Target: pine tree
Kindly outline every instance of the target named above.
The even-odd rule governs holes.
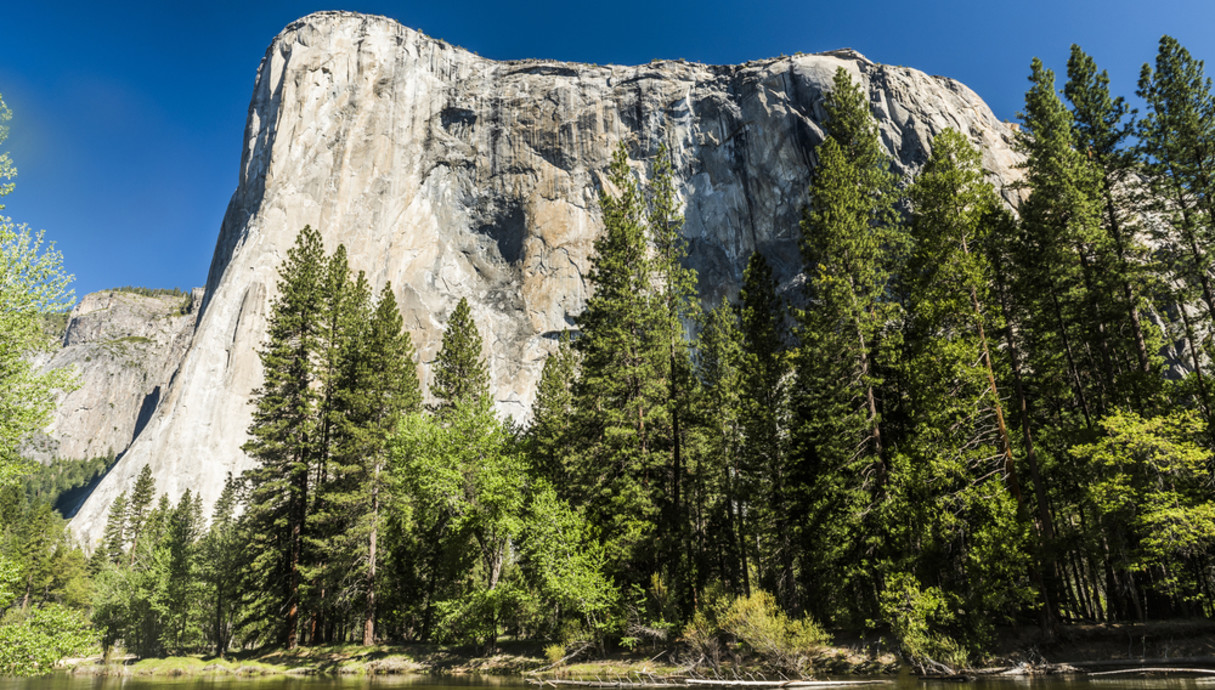
[[[1130,195],[1139,184],[1131,175],[1133,162],[1125,143],[1132,128],[1123,122],[1128,110],[1124,100],[1110,96],[1108,73],[1098,70],[1094,60],[1073,44],[1068,63],[1068,81],[1063,90],[1072,105],[1072,119],[1076,136],[1076,146],[1093,164],[1100,178],[1101,218],[1105,236],[1098,246],[1106,255],[1095,257],[1099,264],[1091,280],[1111,299],[1098,299],[1098,306],[1120,369],[1126,372],[1118,378],[1126,384],[1114,397],[1140,410],[1157,402],[1161,376],[1158,353],[1161,345],[1157,329],[1142,316],[1150,289],[1146,249],[1136,242]],[[1122,360],[1134,357],[1132,366],[1122,365]]]
[[[147,525],[152,502],[155,497],[155,482],[152,475],[150,466],[145,464],[141,470],[133,489],[127,508],[127,524],[125,530],[125,534],[130,544],[129,551],[129,564],[134,562],[141,537]]]
[[[661,337],[665,344],[666,360],[662,374],[667,382],[667,392],[664,402],[666,416],[663,434],[667,440],[669,459],[667,496],[664,504],[662,559],[667,565],[669,583],[674,586],[684,612],[689,613],[698,596],[699,582],[704,579],[693,572],[695,564],[687,561],[694,550],[688,532],[690,507],[685,496],[689,472],[688,447],[689,421],[696,383],[693,376],[688,326],[700,318],[700,307],[696,293],[697,277],[695,270],[687,267],[687,243],[682,235],[683,219],[678,210],[674,176],[669,153],[665,145],[660,145],[650,169],[650,178],[645,190],[647,226],[654,250],[652,274],[654,298],[660,311]]]
[[[744,502],[742,464],[746,440],[744,434],[744,380],[746,363],[737,312],[723,295],[721,303],[707,314],[697,342],[699,387],[697,421],[703,438],[701,452],[696,455],[689,495],[689,516],[699,576],[698,589],[710,581],[720,581],[736,594],[749,591],[748,562],[746,556],[747,536],[744,530],[745,514],[750,507]]]
[[[421,392],[416,370],[414,349],[409,333],[404,330],[403,322],[391,285],[387,283],[380,293],[370,320],[350,360],[348,373],[342,384],[345,397],[344,406],[347,411],[342,432],[345,443],[342,453],[358,463],[353,475],[357,489],[354,513],[358,518],[349,536],[357,539],[357,548],[351,549],[357,557],[349,565],[348,577],[361,571],[361,586],[364,603],[362,621],[363,645],[374,644],[377,607],[379,548],[382,508],[388,493],[386,468],[390,438],[406,415],[421,411]]]
[[[466,298],[462,298],[451,315],[444,333],[440,350],[432,367],[433,377],[430,394],[439,401],[434,409],[440,414],[448,414],[455,406],[480,404],[489,394],[489,379],[483,353],[483,342],[471,315],[471,309]]]
[[[670,384],[667,373],[671,359],[667,311],[655,297],[655,264],[649,249],[645,194],[631,173],[623,145],[614,152],[600,200],[605,230],[596,240],[588,279],[595,288],[577,322],[581,336],[574,342],[581,359],[580,375],[574,389],[576,423],[580,438],[572,480],[562,487],[569,501],[587,507],[589,519],[604,535],[610,573],[619,582],[647,586],[661,562],[654,546],[670,534],[662,532],[670,482],[669,416]]]
[[[536,397],[532,407],[532,419],[526,433],[528,453],[539,475],[558,487],[569,471],[567,452],[574,429],[572,418],[574,410],[573,384],[577,377],[578,367],[577,358],[568,332],[562,332],[557,348],[546,358],[537,387]]]
[[[1100,228],[1100,187],[1096,169],[1074,146],[1072,118],[1055,89],[1054,74],[1034,58],[1031,67],[1031,88],[1027,93],[1020,145],[1026,154],[1026,183],[1032,191],[1022,206],[1022,235],[1017,270],[1023,291],[1026,304],[1026,349],[1035,373],[1036,395],[1066,415],[1079,413],[1081,423],[1091,430],[1094,420],[1111,401],[1110,379],[1114,373],[1105,326],[1094,313],[1094,304],[1106,297],[1094,282],[1098,254],[1104,252],[1104,238]]]
[[[746,535],[745,544],[763,544],[750,558],[744,549],[744,567],[749,561],[757,568],[762,582],[769,586],[780,581],[780,573],[793,573],[796,546],[791,521],[794,497],[790,485],[788,442],[789,428],[790,341],[785,306],[776,293],[776,283],[767,260],[760,252],[754,252],[745,267],[740,295],[740,327],[743,351],[742,378],[742,426],[745,440],[739,474],[739,491],[746,509],[737,511],[740,532]]]
[[[990,635],[993,616],[1013,616],[1029,599],[1026,533],[1018,518],[1026,515],[1001,393],[997,383],[996,348],[987,335],[999,326],[989,299],[990,271],[984,249],[997,203],[993,189],[981,176],[978,153],[962,134],[947,128],[934,138],[931,156],[908,193],[913,208],[912,245],[905,274],[906,332],[902,364],[910,437],[902,444],[907,461],[899,464],[894,482],[905,493],[895,498],[911,529],[895,531],[907,540],[899,544],[906,569],[921,583],[938,589],[964,613],[965,640],[974,641]],[[1001,544],[1000,553],[975,554],[985,544]],[[1044,610],[1052,611],[1049,598]]]
[[[806,272],[807,308],[799,315],[796,396],[794,401],[796,466],[790,479],[801,499],[792,511],[791,521],[802,526],[801,582],[815,596],[806,606],[819,617],[838,607],[853,608],[857,597],[846,588],[873,591],[875,535],[856,520],[874,516],[871,509],[883,493],[888,471],[888,451],[882,433],[881,400],[882,373],[897,345],[897,333],[888,327],[898,321],[898,305],[887,298],[904,239],[893,210],[897,199],[894,177],[879,145],[875,125],[862,92],[841,67],[825,102],[827,139],[816,149],[817,165],[813,171],[800,245]],[[801,609],[794,588],[782,580],[776,589],[782,605],[791,610]]]
[[[1215,346],[1210,340],[1215,323],[1215,289],[1211,281],[1212,259],[1208,250],[1215,238],[1215,147],[1215,101],[1211,94],[1211,81],[1205,76],[1202,61],[1195,60],[1174,37],[1162,36],[1154,67],[1144,64],[1136,92],[1147,104],[1147,113],[1137,122],[1138,156],[1144,166],[1155,200],[1154,209],[1169,217],[1168,230],[1161,239],[1163,257],[1176,287],[1171,297],[1178,307],[1191,361],[1197,397],[1210,426],[1213,402],[1206,362]]]
[[[344,247],[340,245],[325,263],[322,309],[318,317],[319,331],[316,379],[318,384],[316,461],[308,510],[308,527],[304,533],[303,598],[310,613],[306,627],[310,644],[332,641],[332,633],[346,612],[342,610],[349,588],[349,563],[342,555],[337,543],[350,536],[351,523],[357,519],[351,505],[360,459],[343,450],[348,444],[345,438],[350,390],[359,383],[350,381],[348,374],[371,315],[370,288],[362,272],[352,281]]]
[[[249,554],[250,625],[272,633],[278,642],[290,649],[297,645],[301,598],[301,568],[312,475],[316,467],[318,438],[316,374],[321,332],[317,317],[322,311],[325,259],[320,234],[306,225],[279,271],[278,295],[272,304],[265,347],[259,352],[265,376],[263,385],[255,391],[253,420],[244,450],[261,464],[246,474],[250,492],[243,533]]]
[[[214,507],[210,528],[200,544],[200,579],[204,590],[203,597],[206,601],[207,619],[203,626],[216,656],[224,656],[231,643],[235,619],[241,564],[240,534],[237,529],[237,518],[235,512],[241,501],[241,481],[230,474],[226,478],[223,489]]]
[[[123,490],[111,505],[102,543],[104,551],[104,557],[108,562],[116,564],[120,562],[125,552],[128,494]]]

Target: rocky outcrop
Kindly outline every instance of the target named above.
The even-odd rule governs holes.
[[[53,458],[84,459],[114,456],[124,451],[149,420],[182,359],[190,339],[202,294],[201,288],[188,295],[171,294],[147,295],[125,290],[101,291],[84,296],[70,313],[59,349],[37,358],[40,369],[67,368],[76,372],[76,386],[59,394],[51,424],[28,445],[26,455],[43,462]]]
[[[250,418],[250,392],[261,382],[258,356],[279,264],[304,224],[320,229],[330,249],[344,242],[353,268],[366,271],[375,289],[391,281],[420,354],[424,383],[448,315],[462,296],[469,299],[482,332],[499,410],[518,419],[526,418],[543,359],[586,302],[588,258],[600,224],[596,201],[601,176],[618,141],[626,144],[639,174],[662,142],[671,150],[686,218],[685,230],[706,303],[736,290],[744,263],[753,250],[765,252],[786,284],[796,278],[798,221],[816,145],[822,140],[822,98],[839,66],[865,85],[882,137],[900,172],[909,174],[926,159],[933,134],[954,126],[975,140],[993,180],[1001,185],[1015,178],[1012,128],[996,119],[976,94],[954,80],[872,63],[853,51],[776,58],[729,67],[666,60],[629,68],[536,60],[490,61],[380,17],[324,12],[298,20],[274,39],[259,69],[247,125],[238,185],[220,231],[197,329],[175,380],[153,418],[72,522],[77,533],[94,538],[102,528],[107,507],[146,462],[154,465],[160,489],[178,496],[187,486],[214,501],[225,475],[251,465],[240,449]]]

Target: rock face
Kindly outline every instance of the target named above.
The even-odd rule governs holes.
[[[247,123],[239,180],[220,232],[197,325],[185,359],[153,418],[78,514],[72,526],[82,537],[96,539],[112,498],[132,483],[143,463],[153,463],[160,489],[175,497],[189,486],[209,503],[217,497],[225,474],[250,467],[240,448],[250,419],[250,392],[261,383],[258,356],[279,265],[303,225],[320,229],[329,249],[345,243],[353,269],[365,270],[375,290],[390,280],[421,356],[424,384],[448,315],[465,296],[482,331],[499,411],[525,419],[544,358],[583,307],[589,290],[585,277],[599,224],[597,190],[613,149],[623,140],[640,175],[662,142],[671,153],[686,216],[685,232],[706,303],[736,290],[746,261],[754,249],[765,253],[786,285],[796,278],[798,222],[823,118],[822,99],[836,69],[842,66],[867,89],[882,139],[901,173],[910,174],[926,159],[932,135],[947,127],[958,128],[982,148],[984,165],[999,185],[1016,178],[1012,128],[996,119],[979,97],[957,81],[875,63],[852,51],[777,58],[728,67],[665,60],[630,67],[538,61],[492,62],[381,17],[322,12],[298,20],[275,38],[260,66]]]
[[[60,349],[40,358],[39,365],[44,369],[65,367],[77,371],[79,387],[59,395],[53,420],[43,435],[32,442],[29,455],[42,462],[53,458],[85,459],[105,456],[112,457],[126,449],[150,418],[187,349],[202,295],[201,288],[188,295],[143,295],[128,291],[105,291],[86,295],[71,312]]]

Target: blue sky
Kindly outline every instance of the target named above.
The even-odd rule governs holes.
[[[852,47],[873,59],[957,78],[978,92],[1001,118],[1014,119],[1025,90],[1030,59],[1036,55],[1063,73],[1070,44],[1076,41],[1110,72],[1115,92],[1132,97],[1140,66],[1154,58],[1157,41],[1164,32],[1176,36],[1198,59],[1215,60],[1215,3],[1203,0],[1143,0],[985,2],[981,0],[757,1],[484,2],[480,0],[281,2],[262,0],[196,2],[65,2],[28,0],[6,3],[0,13],[0,93],[14,113],[9,140],[2,145],[14,158],[20,172],[4,213],[45,231],[64,253],[67,269],[75,274],[77,295],[119,285],[186,288],[203,284],[223,214],[237,180],[241,140],[256,68],[271,39],[290,21],[319,9],[344,9],[385,15],[488,57],[499,59],[534,57],[627,65],[665,57],[726,64],[777,55]]]

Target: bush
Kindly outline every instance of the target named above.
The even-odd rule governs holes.
[[[952,671],[959,667],[965,667],[969,661],[966,649],[956,640],[940,631],[949,628],[955,618],[945,594],[937,587],[922,588],[915,576],[908,573],[900,573],[891,578],[881,596],[881,609],[884,619],[889,623],[905,657],[923,670]]]
[[[4,623],[0,628],[0,676],[35,676],[48,674],[57,662],[66,657],[81,655],[97,649],[98,642],[96,634],[81,612],[56,604],[30,610],[22,619]]]
[[[811,618],[793,619],[786,615],[779,607],[771,593],[757,591],[749,596],[741,596],[730,600],[723,598],[697,611],[692,620],[684,629],[681,639],[697,657],[715,668],[719,665],[723,639],[732,648],[757,656],[765,667],[778,672],[805,675],[811,670],[813,656],[829,641],[828,635]]]
[[[723,629],[759,656],[769,665],[779,670],[801,674],[809,669],[812,654],[826,644],[829,637],[811,618],[791,619],[778,607],[773,596],[769,592],[758,591],[748,597],[740,597],[734,600],[724,617]]]

